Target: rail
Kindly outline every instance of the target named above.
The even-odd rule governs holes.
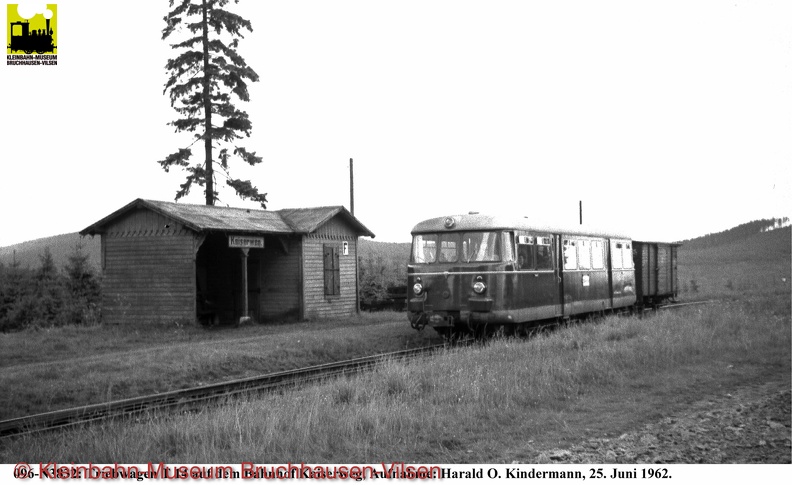
[[[676,303],[672,303],[664,305],[657,307],[658,310],[673,309],[691,306],[701,305],[715,303],[718,301],[716,300],[701,300],[703,301],[686,302]]]
[[[204,402],[241,394],[270,391],[279,388],[307,383],[369,369],[385,361],[404,359],[432,352],[446,347],[446,343],[433,346],[416,348],[341,361],[235,380],[126,399],[59,410],[0,421],[0,437],[43,431],[146,412],[177,407],[189,407]]]

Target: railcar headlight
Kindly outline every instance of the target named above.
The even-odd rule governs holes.
[[[475,283],[473,285],[473,291],[478,294],[482,294],[485,292],[487,287],[485,283],[484,284],[483,279],[480,275],[476,279]]]
[[[421,283],[415,283],[413,286],[413,291],[416,296],[421,294],[423,290],[423,287]]]

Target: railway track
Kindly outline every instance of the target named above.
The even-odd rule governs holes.
[[[673,303],[661,306],[657,308],[658,310],[675,309],[693,306],[703,305],[707,304],[716,303],[716,300],[704,300],[702,301],[689,302],[677,303]]]
[[[50,430],[103,420],[124,417],[145,412],[177,408],[186,410],[193,409],[209,401],[221,399],[236,395],[270,391],[289,386],[294,386],[370,369],[386,361],[404,359],[427,354],[446,347],[445,343],[433,346],[416,348],[341,361],[235,380],[98,404],[88,405],[0,421],[0,437],[4,437]]]
[[[98,404],[88,405],[0,421],[0,437],[4,437],[74,426],[100,420],[127,417],[145,412],[173,409],[191,410],[211,401],[238,395],[270,391],[286,387],[299,385],[370,369],[388,360],[399,360],[426,354],[448,347],[446,343],[433,346],[416,348],[341,361],[235,380]],[[674,309],[711,303],[714,301],[700,301],[698,302],[677,303],[661,306],[656,309]],[[454,345],[466,345],[472,343],[472,339],[454,340]],[[541,331],[545,326],[534,329]],[[546,327],[554,327],[555,323]]]

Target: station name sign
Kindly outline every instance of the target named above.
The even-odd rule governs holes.
[[[257,237],[237,235],[228,235],[228,241],[229,247],[234,248],[264,248],[264,237]]]

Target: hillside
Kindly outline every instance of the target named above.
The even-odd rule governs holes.
[[[789,291],[792,272],[791,260],[792,246],[792,229],[788,226],[766,231],[761,224],[739,226],[729,231],[696,239],[684,245],[679,249],[678,271],[678,281],[684,298],[721,297],[754,292],[770,294],[776,291]]]
[[[790,259],[792,251],[792,229],[788,226],[773,230],[737,235],[721,233],[697,239],[690,243],[684,243],[680,250],[680,263],[687,261],[695,261],[700,263],[711,262],[727,263],[732,262],[776,262]]]
[[[790,225],[790,221],[788,217],[783,218],[763,219],[749,222],[721,232],[698,237],[693,239],[680,241],[686,249],[698,249],[717,246],[739,242],[747,238],[753,237],[759,234],[785,228],[788,232]]]
[[[77,244],[82,242],[83,252],[89,255],[89,261],[93,269],[98,269],[100,265],[100,237],[82,237],[76,232],[28,241],[5,247],[0,247],[0,264],[8,266],[15,260],[23,267],[37,268],[40,264],[40,257],[46,248],[49,248],[57,267],[61,269],[67,261],[68,255],[73,253]]]
[[[384,260],[397,260],[406,264],[410,251],[411,243],[405,243],[381,242],[365,238],[360,240],[360,245],[358,251],[358,257],[364,260],[371,258],[375,259],[380,258]]]
[[[406,268],[409,258],[411,243],[398,243],[380,242],[367,239],[361,239],[358,251],[358,257],[361,264],[361,272],[375,276],[380,284],[386,287],[389,286],[406,284]]]

